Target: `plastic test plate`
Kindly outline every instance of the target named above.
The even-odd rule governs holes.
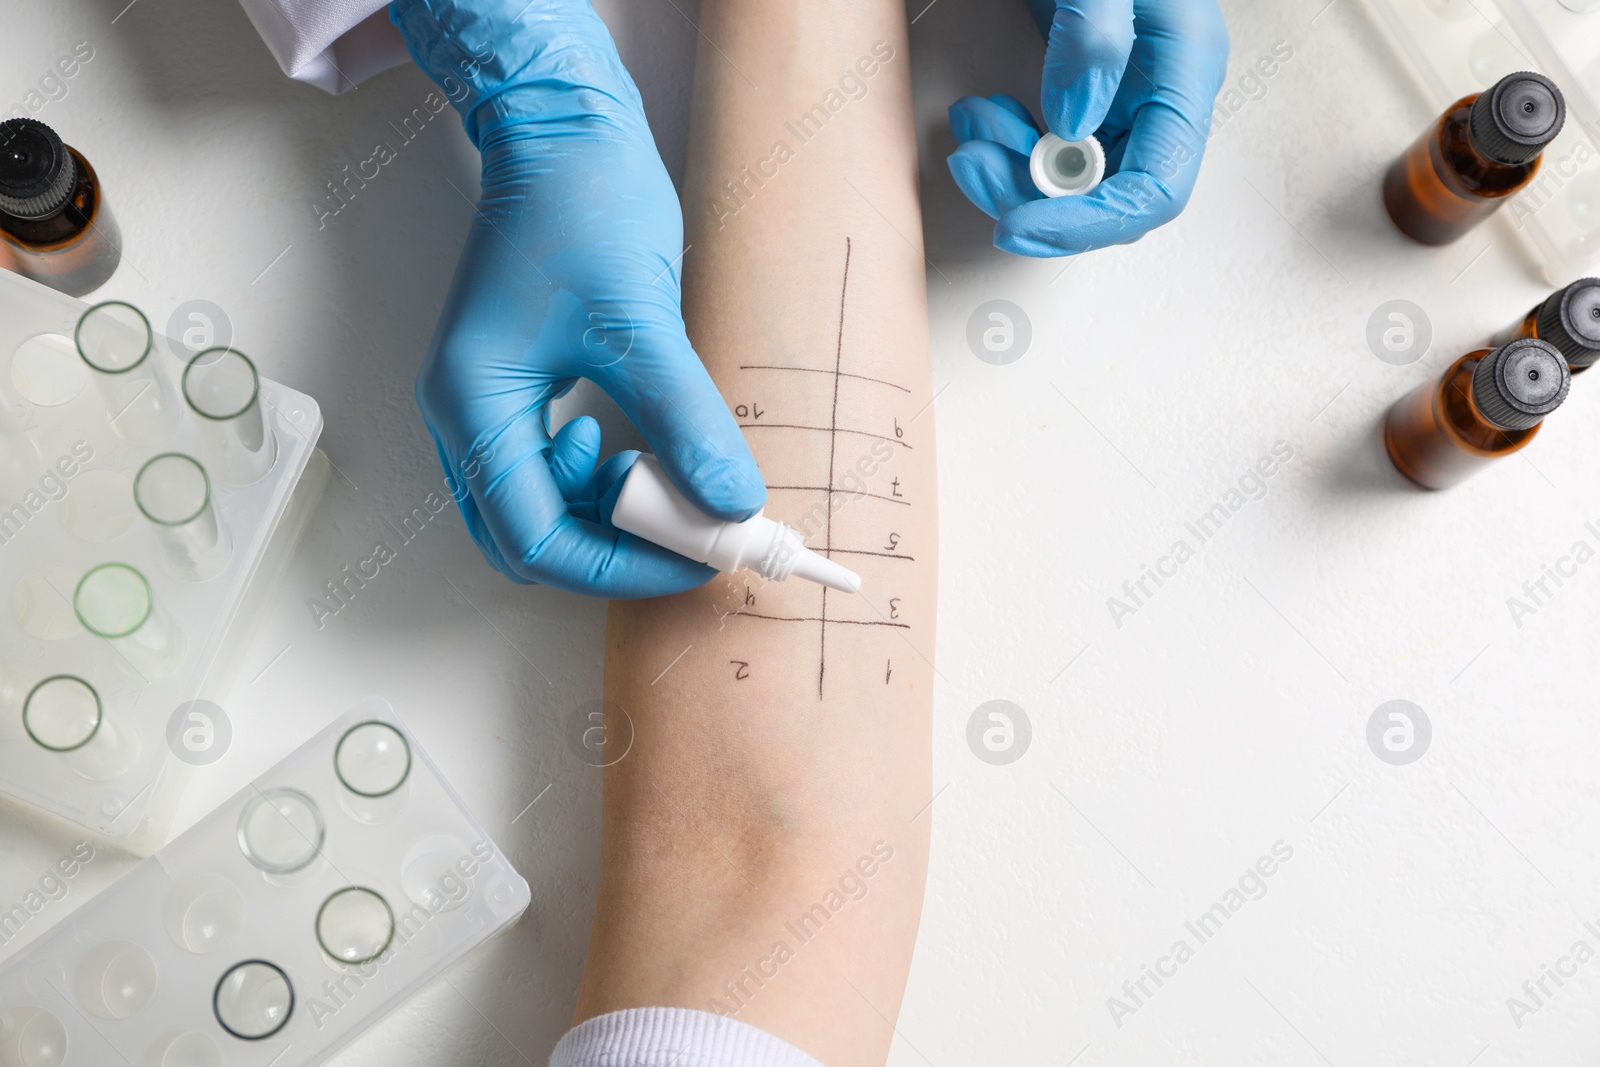
[[[314,503],[315,491],[297,492],[323,426],[320,410],[311,397],[265,379],[259,383],[264,421],[276,441],[276,461],[254,484],[233,486],[211,477],[213,506],[233,545],[221,572],[201,582],[176,574],[151,521],[136,508],[131,489],[138,470],[156,455],[175,451],[210,461],[199,418],[177,401],[177,426],[163,439],[133,445],[114,432],[103,392],[76,351],[73,334],[87,304],[0,269],[0,792],[53,813],[132,851],[146,853],[161,843],[185,767],[172,757],[166,730],[178,707],[193,698],[224,699],[230,680],[218,665],[234,663],[241,632],[240,609],[266,558],[285,555]],[[181,635],[182,656],[163,677],[124,653],[127,649],[87,631],[73,612],[73,592],[86,572],[103,563],[127,564],[146,578],[152,600]],[[177,396],[183,350],[157,335],[148,361]],[[37,731],[24,723],[23,706],[40,682],[60,675],[83,680],[46,693],[55,703],[34,705]]]
[[[467,952],[517,921],[530,901],[529,887],[463,805],[384,700],[369,697],[0,968],[0,1064],[34,1067],[109,1067],[116,1064],[197,1067],[288,1067],[322,1062]]]

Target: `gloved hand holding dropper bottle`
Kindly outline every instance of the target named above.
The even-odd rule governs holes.
[[[389,12],[414,59],[451,99],[482,158],[482,195],[417,386],[418,401],[473,538],[490,562],[511,579],[591,595],[629,599],[666,595],[699,586],[715,574],[704,565],[608,526],[609,507],[637,453],[622,453],[601,464],[599,424],[583,417],[550,434],[547,406],[585,377],[603,388],[644,435],[670,484],[699,511],[725,523],[750,519],[765,504],[766,488],[740,430],[685,334],[680,305],[682,218],[676,192],[657,152],[638,92],[620,60],[608,30],[587,0],[396,0]]]

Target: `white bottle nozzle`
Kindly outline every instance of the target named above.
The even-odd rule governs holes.
[[[1095,137],[1091,136],[1081,141],[1069,142],[1052,133],[1046,133],[1037,141],[1030,158],[1030,174],[1036,187],[1049,198],[1082,195],[1092,192],[1105,177],[1106,157],[1103,147]]]
[[[827,558],[809,550],[801,549],[805,554],[797,559],[792,574],[840,591],[853,594],[860,592],[861,580],[859,575]]]
[[[785,580],[792,574],[846,593],[859,593],[861,582],[859,575],[806,548],[799,534],[786,525],[758,515],[742,522],[723,522],[706,515],[689,502],[669,481],[655,456],[642,454],[628,473],[611,518],[614,526],[676,553],[728,573],[745,566],[772,580]]]

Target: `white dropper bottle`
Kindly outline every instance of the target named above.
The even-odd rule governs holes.
[[[859,575],[806,548],[801,536],[787,525],[758,514],[742,522],[721,522],[700,511],[671,484],[654,455],[641,455],[627,474],[611,519],[616,527],[722,572],[731,572],[746,566],[770,580],[787,580],[792,574],[846,593],[859,593],[861,582]]]

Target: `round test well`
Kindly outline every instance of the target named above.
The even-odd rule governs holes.
[[[214,480],[225,485],[249,485],[261,479],[273,466],[277,457],[277,441],[263,415],[259,373],[248,357],[230,347],[206,348],[187,363],[180,382],[186,403],[198,418],[203,455]]]
[[[187,1030],[165,1040],[158,1054],[153,1054],[147,1061],[151,1067],[225,1067],[225,1061],[218,1045],[209,1037],[197,1031]]]
[[[217,576],[230,559],[232,544],[227,529],[220,524],[213,504],[211,481],[204,466],[190,455],[168,451],[151,458],[139,470],[134,482],[133,495],[140,512],[153,524],[153,531],[165,554],[169,571],[182,580],[196,582]]]
[[[118,301],[111,301],[92,306],[83,313],[75,329],[74,340],[80,356],[93,370],[106,374],[123,374],[141,365],[152,350],[153,333],[147,318],[133,305]]]
[[[182,392],[192,410],[202,417],[217,421],[225,421],[242,415],[254,404],[259,394],[259,375],[252,361],[242,353],[230,348],[210,348],[199,353],[188,362],[182,377]]]
[[[0,1012],[0,1063],[10,1064],[15,1059],[19,1067],[60,1067],[68,1061],[68,1037],[64,1026],[56,1016],[43,1009],[31,1006],[23,1006]]]
[[[410,900],[436,914],[457,909],[467,903],[474,891],[476,878],[463,875],[458,865],[462,859],[472,854],[465,842],[449,834],[432,834],[414,843],[401,860],[400,879],[402,888]]]
[[[110,639],[125,637],[137,631],[149,617],[153,608],[153,596],[149,583],[137,569],[122,563],[106,563],[95,567],[83,576],[74,591],[73,604],[80,622],[93,634]]]
[[[204,954],[217,950],[225,944],[242,928],[246,905],[238,889],[225,878],[214,874],[198,874],[176,884],[170,891],[163,908],[163,924],[174,943],[193,954]]]
[[[270,874],[288,874],[305,868],[317,857],[323,842],[325,829],[322,815],[314,800],[295,790],[281,787],[261,791],[247,803],[239,819],[238,842],[245,857],[258,868]]]
[[[214,990],[213,1007],[217,1022],[231,1035],[243,1040],[260,1040],[273,1036],[286,1025],[293,1012],[295,998],[292,985],[282,969],[266,960],[241,961],[223,974]]]
[[[76,397],[88,380],[89,375],[71,339],[57,333],[44,333],[29,338],[19,345],[13,355],[10,372],[11,384],[18,393],[33,404],[43,407],[54,407],[67,403]]]
[[[373,720],[354,725],[342,735],[335,749],[334,764],[337,777],[344,788],[360,797],[375,798],[392,794],[402,786],[409,776],[412,758],[408,742],[396,728],[384,722]]]
[[[73,986],[79,1002],[93,1014],[105,1019],[117,1020],[129,1018],[149,1003],[156,993],[158,974],[155,961],[147,950],[131,942],[118,940],[102,943],[89,951],[80,962],[74,974]]]
[[[30,692],[23,704],[23,725],[29,737],[38,745],[53,752],[70,752],[86,746],[99,729],[103,718],[103,707],[95,688],[82,679],[72,675],[55,675],[42,680]]]
[[[335,892],[324,901],[317,913],[315,927],[318,943],[328,956],[344,965],[359,965],[378,958],[391,944],[395,930],[395,915],[384,897],[375,891],[364,887],[348,886]]]
[[[204,512],[211,499],[211,491],[209,479],[202,465],[190,456],[170,451],[153,457],[142,466],[135,477],[133,491],[136,505],[149,520],[161,526],[176,527],[191,522]]]

